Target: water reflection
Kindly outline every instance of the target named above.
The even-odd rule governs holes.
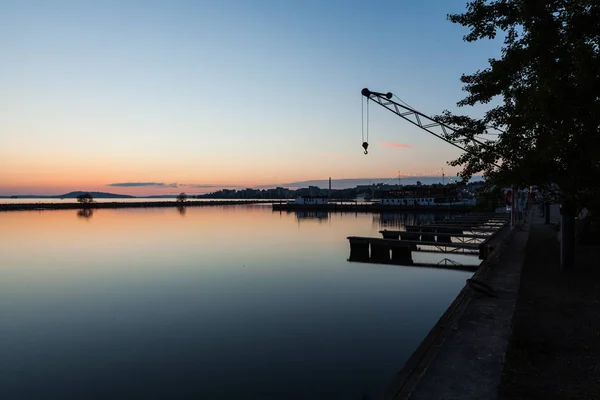
[[[330,215],[330,213],[325,211],[326,212],[320,211],[296,211],[295,214],[296,219],[300,222],[300,221],[305,220],[316,220],[319,222],[324,222],[328,220]]]
[[[425,213],[421,214],[415,213],[388,213],[384,212],[382,213],[373,215],[373,224],[376,224],[381,227],[390,228],[395,228],[399,229],[408,225],[418,225],[432,223],[440,216],[433,213]]]
[[[81,218],[88,219],[92,217],[93,215],[93,210],[89,208],[84,208],[77,211],[77,216]]]
[[[453,271],[352,263],[347,262],[348,236],[381,236],[371,214],[274,214],[268,206],[229,206],[225,207],[187,207],[184,219],[170,208],[106,209],[94,212],[93,223],[82,224],[72,210],[0,213],[0,239],[3,245],[0,281],[1,349],[0,386],[3,399],[123,399],[130,398],[229,399],[360,399],[366,392],[371,399],[379,398],[403,364],[460,290],[469,274]],[[305,223],[298,229],[299,221],[327,221],[328,223]]]
[[[186,213],[186,207],[184,205],[180,205],[176,207],[178,208],[177,209],[179,213],[182,217],[184,217]]]

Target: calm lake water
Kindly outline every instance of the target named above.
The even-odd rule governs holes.
[[[301,214],[272,212],[270,206],[244,206],[147,209],[102,209],[87,213],[71,211],[0,212],[0,399],[118,399],[147,398],[240,399],[348,399],[377,398],[454,298],[471,274],[457,271],[348,262],[349,250],[347,235],[378,236],[377,230],[414,222],[414,216],[387,214]],[[435,261],[443,255],[417,254],[414,261]],[[475,257],[455,256],[462,263],[479,263]]]
[[[57,204],[72,203],[77,203],[77,198],[0,198],[0,204],[26,204],[30,203],[39,204],[48,204],[53,203]],[[176,201],[175,197],[167,198],[146,198],[141,197],[137,198],[95,198],[94,202],[100,203],[127,202],[155,202]],[[217,200],[222,201],[230,201],[253,200],[251,199],[208,199],[204,198],[198,199],[192,198],[191,201],[209,202]]]

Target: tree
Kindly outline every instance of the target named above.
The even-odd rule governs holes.
[[[186,193],[182,192],[177,196],[176,201],[176,202],[181,203],[185,203],[187,201],[187,197]]]
[[[458,103],[459,107],[500,102],[497,106],[490,108],[480,120],[445,112],[438,118],[443,122],[457,126],[458,130],[446,137],[464,144],[468,151],[449,164],[463,167],[460,174],[464,180],[481,171],[491,184],[504,184],[538,185],[543,188],[558,185],[564,216],[562,229],[570,236],[574,231],[570,220],[578,207],[587,206],[593,215],[600,216],[600,186],[596,182],[600,166],[600,4],[597,0],[553,0],[541,1],[519,0],[473,0],[468,3],[466,13],[447,16],[450,21],[466,27],[470,30],[463,40],[471,42],[503,35],[501,58],[489,60],[489,67],[461,77],[467,97]],[[487,131],[490,127],[499,128],[500,133],[497,140],[484,146],[475,144],[470,140]],[[567,254],[564,266],[573,262],[572,255]]]
[[[93,195],[92,197],[91,193],[86,193],[77,196],[77,201],[80,203],[85,204],[89,204],[93,202]]]

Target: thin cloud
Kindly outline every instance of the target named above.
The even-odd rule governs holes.
[[[408,144],[392,142],[380,142],[380,145],[385,146],[383,147],[398,148],[411,149],[414,147]]]
[[[162,188],[177,188],[179,185],[176,183],[153,182],[152,182],[121,182],[117,183],[106,184],[107,186],[118,187],[141,187]]]
[[[235,188],[239,186],[234,185],[229,185],[209,184],[182,184],[179,186],[184,186],[192,188],[202,189],[205,188]]]
[[[184,187],[194,189],[200,189],[223,188],[236,188],[240,186],[225,184],[180,184],[176,183],[154,182],[119,182],[117,183],[113,183],[107,184],[107,186],[116,187],[131,187],[159,188],[182,188]]]

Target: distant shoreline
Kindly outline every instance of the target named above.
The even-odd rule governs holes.
[[[389,212],[411,212],[416,213],[439,212],[471,212],[475,210],[474,206],[470,205],[442,206],[438,205],[430,206],[412,206],[390,205],[382,205],[376,202],[372,203],[365,202],[363,203],[349,202],[342,204],[331,203],[325,204],[305,204],[283,203],[273,203],[273,211],[285,211],[289,212],[306,211],[339,212],[370,212],[374,213]]]
[[[117,202],[96,202],[85,204],[75,202],[71,203],[14,203],[0,204],[0,211],[17,211],[40,210],[57,210],[80,209],[105,209],[128,208],[146,208],[169,207],[185,207],[208,206],[231,205],[259,204],[263,203],[270,204],[279,200],[219,200],[197,201],[190,200],[183,203],[176,202],[174,199],[169,201],[128,202],[123,201]]]

